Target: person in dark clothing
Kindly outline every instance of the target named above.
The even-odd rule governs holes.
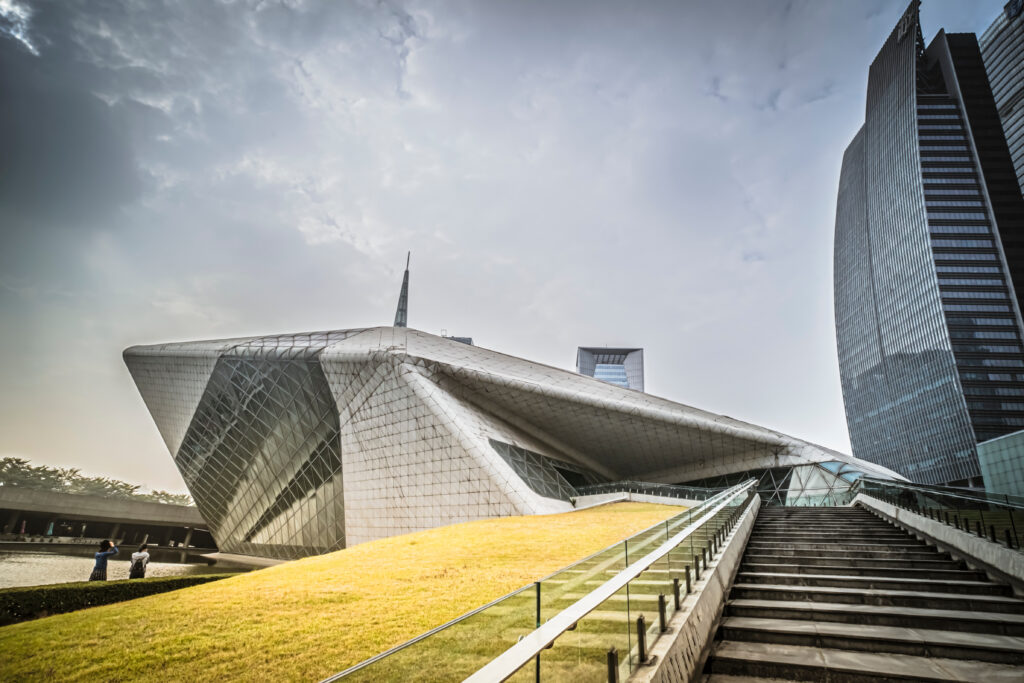
[[[95,553],[95,565],[88,581],[103,581],[107,580],[107,562],[109,557],[118,554],[118,548],[109,540],[103,540],[100,544],[100,552]]]
[[[131,563],[129,573],[129,579],[140,578],[145,578],[145,573],[150,557],[147,544],[143,544],[137,549],[139,550],[131,555]]]

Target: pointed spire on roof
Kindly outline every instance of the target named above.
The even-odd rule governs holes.
[[[407,327],[408,296],[409,274],[409,264],[411,256],[411,250],[407,255],[407,262],[402,284],[395,317],[394,327]]]

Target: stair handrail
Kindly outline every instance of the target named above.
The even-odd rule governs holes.
[[[962,489],[910,482],[903,482],[864,476],[858,479],[856,486],[862,488],[864,483],[897,488],[920,494],[941,496],[1024,511],[1024,499],[1006,494],[978,494]],[[991,496],[1000,496],[1003,500],[995,499]]]
[[[655,563],[677,547],[692,534],[714,518],[724,508],[739,496],[745,495],[756,488],[757,480],[751,479],[719,494],[720,500],[700,518],[647,554],[525,636],[500,655],[466,679],[463,683],[489,683],[506,680],[531,661],[558,638]]]

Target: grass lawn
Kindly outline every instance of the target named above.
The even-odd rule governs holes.
[[[0,628],[0,680],[148,680],[191,681],[225,678],[248,680],[317,680],[355,664],[679,512],[678,507],[636,503],[622,503],[559,515],[512,517],[472,522],[370,542],[323,556],[313,557],[192,588]]]

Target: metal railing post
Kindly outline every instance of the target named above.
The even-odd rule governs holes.
[[[668,629],[666,615],[667,609],[666,598],[664,594],[660,593],[658,597],[659,621],[659,633],[665,633]]]
[[[608,683],[618,683],[618,653],[616,647],[609,648],[607,655],[607,667]]]
[[[540,627],[542,618],[541,613],[541,581],[535,582],[536,590],[536,628]],[[535,658],[535,683],[540,683],[541,679],[541,656],[539,652]]]
[[[690,570],[690,566],[686,564],[685,568],[685,572],[686,594],[688,595],[692,592],[691,583]]]
[[[638,648],[638,661],[642,664],[646,663],[648,658],[646,643],[646,624],[644,615],[642,614],[637,617],[636,624]]]
[[[680,582],[678,577],[673,577],[673,586],[674,608],[677,611],[681,609],[680,586]],[[688,567],[687,569],[687,575],[688,573]]]

